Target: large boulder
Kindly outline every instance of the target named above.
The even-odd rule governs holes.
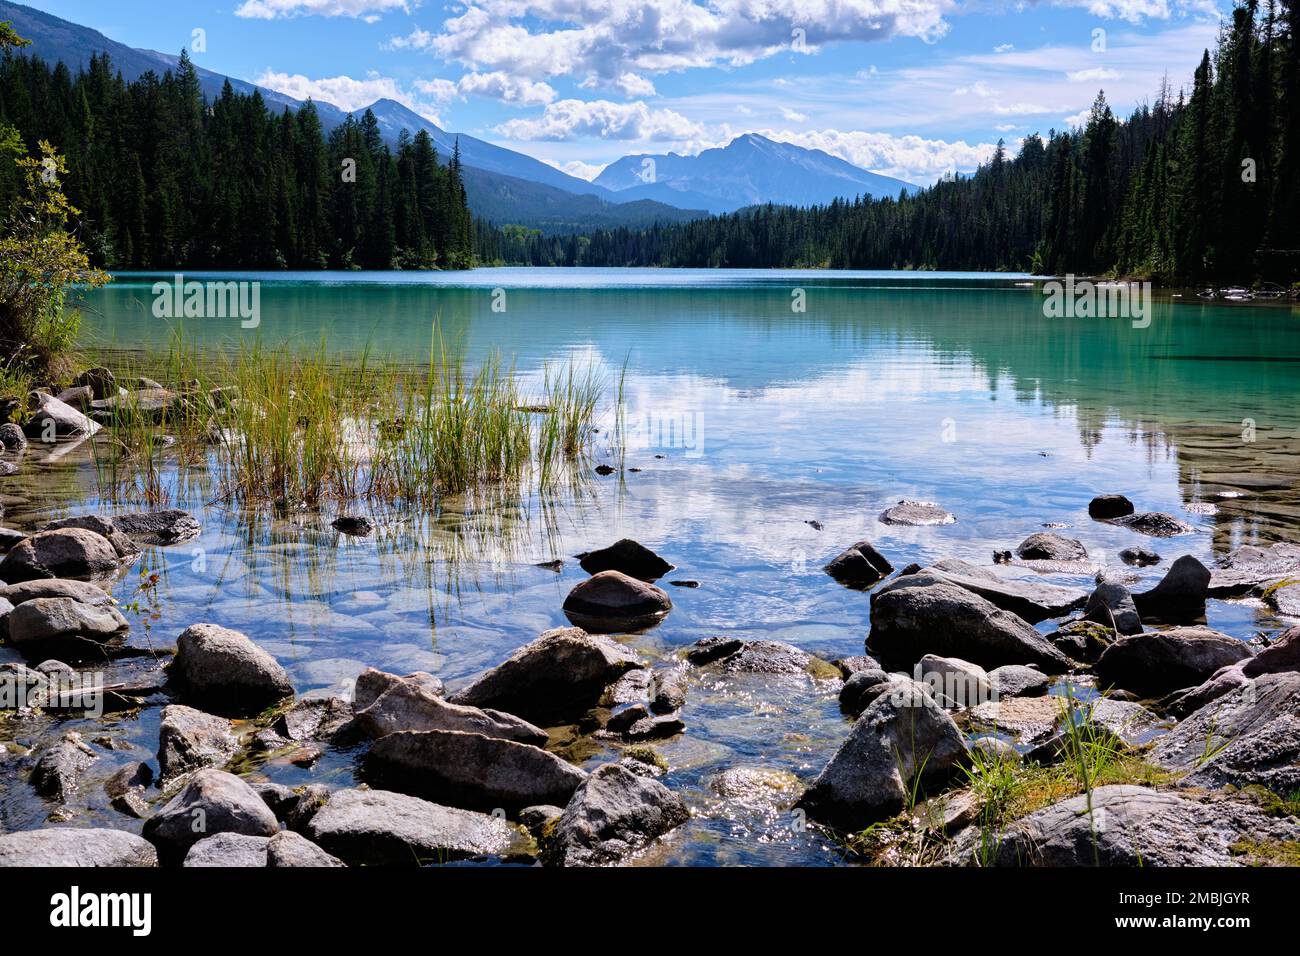
[[[140,548],[109,519],[93,514],[86,514],[56,520],[48,523],[40,530],[51,531],[75,528],[93,532],[105,538],[112,546],[119,559],[127,562],[140,554]]]
[[[861,540],[852,545],[830,561],[823,569],[835,580],[849,587],[858,588],[866,588],[874,585],[894,570],[892,564],[867,540]]]
[[[983,668],[962,659],[927,654],[915,665],[912,675],[915,681],[929,688],[934,699],[947,709],[957,709],[973,707],[994,698],[993,686],[988,672]]]
[[[1109,520],[1132,515],[1135,511],[1132,501],[1122,494],[1103,494],[1095,497],[1090,501],[1088,509],[1090,517],[1099,520]]]
[[[238,748],[238,740],[234,734],[231,721],[182,705],[169,705],[162,709],[159,730],[159,747],[157,755],[161,780],[165,782],[184,773],[207,767],[221,767],[233,757]]]
[[[27,437],[40,441],[48,441],[55,438],[74,436],[90,436],[98,432],[101,426],[76,409],[55,397],[43,392],[34,392],[29,395],[33,413],[24,427]]]
[[[206,837],[219,833],[235,833],[253,836],[271,837],[280,830],[273,813],[259,795],[245,781],[234,775],[214,769],[203,769],[196,772],[178,794],[144,824],[143,836],[156,846],[163,863],[180,863],[193,845]]]
[[[118,394],[119,387],[111,370],[104,367],[93,367],[80,373],[72,382],[73,387],[89,387],[93,399],[103,399]]]
[[[159,864],[156,849],[143,838],[121,830],[93,828],[69,828],[27,830],[0,835],[0,867],[50,867],[73,868],[102,867],[154,867]]]
[[[1037,560],[1070,562],[1087,560],[1089,554],[1082,542],[1049,532],[1037,532],[1024,539],[1016,549],[1017,555],[1023,560]]]
[[[952,514],[933,502],[906,500],[900,500],[897,504],[889,507],[879,515],[879,519],[883,524],[906,526],[931,526],[951,524],[956,520]]]
[[[622,539],[609,547],[590,552],[581,557],[580,566],[589,574],[594,575],[604,571],[614,570],[643,581],[652,582],[672,570],[673,566],[651,550],[631,539]]]
[[[1242,841],[1293,841],[1300,837],[1300,827],[1292,820],[1272,818],[1255,806],[1224,800],[1205,802],[1130,784],[1098,787],[1089,795],[1075,797],[1037,811],[1009,825],[992,846],[974,827],[957,837],[954,862],[1018,866],[1194,867],[1233,865],[1241,861],[1234,848]]]
[[[187,699],[210,711],[225,716],[249,716],[293,694],[293,686],[283,668],[274,658],[242,633],[209,623],[191,625],[178,637],[176,655],[169,668],[169,677],[180,687]]]
[[[859,829],[904,810],[910,795],[947,781],[967,757],[964,737],[950,716],[933,700],[927,687],[908,681],[898,681],[863,712],[844,741],[798,803],[811,816],[845,830]]]
[[[485,673],[450,698],[453,703],[477,707],[490,707],[542,724],[575,719],[596,704],[607,687],[628,671],[645,666],[636,655],[610,638],[589,634],[577,628],[551,630],[515,651],[508,659]]]
[[[1258,592],[1277,581],[1300,576],[1300,545],[1283,542],[1266,547],[1247,545],[1236,549],[1221,560],[1219,567],[1212,571],[1208,590],[1209,596],[1219,598],[1236,597]]]
[[[1154,745],[1150,758],[1159,765],[1188,773],[1182,784],[1209,787],[1261,785],[1281,795],[1300,791],[1300,673],[1290,671],[1263,675],[1233,689],[1188,716]]]
[[[37,579],[0,587],[0,597],[8,601],[15,606],[37,598],[65,597],[93,606],[108,606],[114,604],[111,597],[100,585],[90,582],[67,579]]]
[[[356,678],[353,686],[352,703],[354,710],[359,711],[371,705],[385,692],[401,683],[408,683],[418,687],[431,695],[442,697],[446,689],[441,679],[426,672],[414,672],[403,677],[382,671],[375,668],[368,668]]]
[[[1145,697],[1154,697],[1201,684],[1221,668],[1250,656],[1252,652],[1244,642],[1204,627],[1181,627],[1162,631],[1152,631],[1121,637],[1104,650],[1094,666],[1099,686],[1124,689]]]
[[[462,859],[506,856],[524,841],[520,830],[498,817],[442,806],[404,794],[379,790],[337,790],[306,824],[306,836],[325,851],[351,865],[415,866],[451,862]]]
[[[69,731],[58,742],[43,751],[33,769],[30,781],[34,789],[42,796],[60,803],[66,803],[76,790],[81,776],[97,759],[95,753],[81,738],[80,734]]]
[[[456,731],[401,731],[385,736],[374,743],[364,760],[363,769],[367,781],[378,787],[399,791],[455,806],[490,811],[500,807],[510,812],[535,804],[565,804],[588,774],[541,748],[475,733]]]
[[[113,522],[118,529],[139,544],[147,546],[167,546],[189,542],[199,537],[201,533],[201,527],[198,521],[187,512],[176,508],[157,511],[127,513],[114,516]]]
[[[68,597],[34,598],[19,604],[6,615],[4,627],[11,645],[33,660],[43,660],[53,657],[64,660],[93,659],[104,656],[103,645],[120,637],[129,629],[129,622],[112,604],[90,605]]]
[[[760,674],[798,676],[824,680],[840,680],[841,673],[838,667],[787,643],[767,640],[751,640],[718,636],[699,640],[685,651],[686,661],[697,666],[709,666],[726,674]]]
[[[1031,623],[1064,615],[1084,605],[1088,595],[1080,589],[1049,584],[1038,580],[1026,580],[1004,577],[987,568],[980,567],[958,559],[946,558],[912,574],[905,574],[888,583],[882,590],[940,582],[955,584],[978,595],[1001,609],[1006,610]]]
[[[229,832],[223,832],[201,839],[190,848],[184,858],[182,865],[187,868],[206,867],[235,868],[261,868],[267,866],[267,854],[270,837],[258,836]]]
[[[346,865],[341,860],[323,850],[301,835],[292,831],[282,831],[269,840],[267,846],[267,866],[274,868],[338,868]]]
[[[16,544],[0,562],[0,578],[11,584],[45,578],[92,578],[110,575],[120,567],[119,556],[109,540],[102,535],[82,528],[67,528],[39,532]]]
[[[611,570],[601,572],[575,586],[570,592],[563,605],[566,616],[577,626],[602,633],[646,628],[661,621],[672,608],[672,603],[666,592],[654,585],[629,576],[618,571]]]
[[[997,698],[1022,697],[1037,697],[1045,695],[1052,685],[1052,679],[1038,669],[1024,665],[1004,665],[987,673]]]
[[[1084,619],[1111,629],[1122,635],[1136,634],[1143,632],[1143,624],[1134,600],[1128,589],[1121,584],[1113,582],[1102,582],[1092,593],[1085,608]]]
[[[688,820],[690,815],[681,799],[658,781],[640,776],[617,764],[606,764],[594,770],[575,792],[544,844],[542,857],[544,864],[564,866],[594,866],[613,863]]]
[[[398,731],[453,730],[471,732],[541,746],[548,740],[547,732],[526,721],[507,713],[448,702],[413,683],[402,682],[383,693],[370,705],[356,713],[357,724],[367,735],[377,739]]]
[[[1153,589],[1133,595],[1138,612],[1145,618],[1153,618],[1170,623],[1192,623],[1204,619],[1211,573],[1204,565],[1193,556],[1186,555],[1177,559],[1161,581]]]
[[[879,659],[886,670],[908,670],[927,653],[966,660],[988,669],[1007,664],[1035,664],[1048,674],[1062,673],[1069,669],[1068,659],[1041,634],[1017,615],[1001,609],[983,598],[957,585],[941,582],[924,586],[894,587],[873,595],[870,632],[865,646],[868,652]]]
[[[1257,653],[1243,664],[1243,675],[1251,678],[1270,673],[1281,673],[1291,671],[1300,671],[1300,626],[1293,626],[1281,634],[1267,647]]]

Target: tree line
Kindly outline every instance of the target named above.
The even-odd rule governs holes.
[[[1000,141],[993,157],[970,176],[947,178],[926,189],[898,198],[845,200],[803,209],[767,205],[684,224],[602,230],[579,236],[550,236],[524,229],[483,231],[478,240],[477,255],[484,261],[545,265],[874,269],[1019,270],[1036,272],[1146,276],[1164,282],[1294,280],[1300,273],[1300,0],[1249,0],[1236,6],[1213,51],[1206,50],[1188,89],[1174,94],[1166,81],[1153,104],[1143,104],[1121,122],[1100,93],[1081,128],[1027,137],[1013,158]]]
[[[61,185],[78,213],[73,225],[95,264],[110,269],[232,268],[263,269],[466,269],[474,263],[475,225],[468,209],[458,149],[443,163],[427,132],[401,134],[394,150],[384,143],[376,117],[369,110],[326,133],[311,101],[296,112],[270,110],[259,92],[237,94],[228,82],[211,103],[205,99],[195,67],[184,51],[175,69],[125,82],[106,55],[95,55],[75,77],[62,62],[51,67],[39,58],[11,53],[0,59],[0,126],[17,130],[27,151],[34,154],[43,140],[53,145],[67,165]],[[11,163],[0,171],[0,213],[10,209],[21,194],[21,176]]]

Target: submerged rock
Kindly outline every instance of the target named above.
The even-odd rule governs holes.
[[[401,731],[453,730],[470,732],[540,746],[546,743],[548,735],[544,730],[520,718],[499,711],[452,703],[432,694],[412,683],[402,682],[381,694],[371,705],[355,713],[357,724],[369,736],[376,739]]]
[[[890,525],[913,526],[930,526],[952,524],[956,520],[953,515],[933,502],[900,500],[897,504],[889,507],[878,517],[881,522]]]
[[[119,556],[107,538],[94,532],[79,528],[38,532],[15,545],[0,562],[0,578],[10,584],[46,578],[81,578],[100,577],[114,573],[120,566]]]
[[[613,863],[688,820],[690,814],[682,800],[657,781],[634,774],[618,764],[606,764],[594,770],[574,793],[550,836],[544,841],[542,857],[544,863],[557,866],[594,866]]]
[[[1119,525],[1149,536],[1170,537],[1194,532],[1195,528],[1180,519],[1166,513],[1151,512],[1128,515],[1112,519],[1112,523]]]
[[[874,585],[894,570],[893,566],[874,546],[870,541],[864,539],[854,544],[830,561],[824,569],[832,578],[849,587],[864,588]]]
[[[1119,557],[1123,563],[1131,566],[1142,567],[1154,566],[1162,560],[1160,555],[1147,549],[1139,548],[1125,548],[1119,552]]]
[[[69,828],[29,830],[0,835],[0,867],[52,867],[75,868],[106,867],[157,867],[158,857],[155,848],[143,838],[124,831],[111,829]]]
[[[1241,861],[1233,849],[1243,839],[1262,841],[1291,841],[1300,838],[1300,828],[1294,821],[1272,818],[1256,807],[1230,801],[1201,802],[1170,793],[1129,785],[1099,786],[1088,796],[1078,796],[1035,812],[1009,825],[991,848],[973,828],[960,835],[952,857],[959,863],[979,862],[1005,866],[1073,866],[1178,867],[1231,865]]]
[[[1106,648],[1094,665],[1100,687],[1119,687],[1149,698],[1201,684],[1221,668],[1250,656],[1251,650],[1241,641],[1204,627],[1183,627],[1162,631],[1152,631],[1122,637]]]
[[[667,593],[654,585],[613,570],[601,572],[575,586],[565,600],[563,608],[570,621],[580,627],[604,633],[615,631],[643,629],[659,622],[672,608],[672,602]]]
[[[1029,535],[1016,549],[1017,555],[1023,560],[1040,560],[1069,562],[1076,561],[1087,561],[1088,553],[1082,542],[1049,532],[1039,532]]]
[[[44,751],[38,759],[31,776],[31,784],[40,796],[65,804],[76,790],[81,776],[96,760],[95,752],[82,741],[80,734],[69,731],[55,744]]]
[[[498,709],[538,723],[575,719],[598,702],[607,687],[630,670],[644,666],[637,656],[610,638],[589,634],[578,628],[552,629],[516,651],[504,662],[482,675],[450,698],[453,703]]]
[[[501,818],[443,806],[404,794],[380,790],[347,789],[334,792],[306,826],[306,836],[316,845],[351,866],[420,866],[466,859],[506,855],[524,842],[520,831]]]
[[[1125,496],[1121,494],[1105,494],[1094,497],[1090,502],[1088,508],[1090,517],[1099,520],[1109,520],[1123,517],[1134,514],[1135,508],[1132,502]]]
[[[784,642],[764,640],[749,640],[719,636],[703,639],[686,649],[686,661],[697,666],[713,666],[728,674],[781,674],[793,676],[804,676],[825,680],[840,680],[840,670],[832,664]]]
[[[332,522],[332,527],[341,533],[350,536],[364,537],[373,534],[375,529],[374,523],[368,517],[362,516],[341,515]]]
[[[177,652],[168,672],[171,679],[177,683],[187,698],[213,712],[226,716],[245,716],[254,714],[293,694],[293,687],[286,673],[276,660],[242,633],[212,624],[203,623],[190,626],[177,638]]]
[[[366,779],[377,786],[460,807],[490,811],[499,807],[511,812],[533,804],[565,804],[587,776],[582,770],[535,746],[463,731],[400,731],[377,740],[364,759],[363,768]]]
[[[594,575],[604,571],[618,571],[627,576],[651,583],[675,568],[652,550],[631,539],[621,539],[609,547],[590,552],[581,557],[580,566],[589,574]]]
[[[865,648],[888,669],[908,670],[927,653],[960,658],[990,669],[1006,664],[1037,664],[1046,674],[1062,673],[1069,669],[1069,661],[1047,639],[1021,618],[954,584],[937,583],[926,586],[898,587],[877,593],[872,601],[871,628]]]
[[[274,815],[257,793],[239,777],[214,769],[203,769],[196,772],[182,791],[145,823],[142,835],[156,846],[164,863],[182,861],[192,845],[204,838],[219,833],[235,833],[269,838],[280,830]]]
[[[901,812],[918,782],[921,790],[946,781],[967,757],[964,737],[949,715],[933,701],[926,687],[904,680],[876,699],[858,718],[849,735],[797,804],[813,817],[845,830],[858,829]]]
[[[149,546],[169,546],[188,542],[200,537],[202,525],[186,511],[175,509],[166,510],[134,512],[117,515],[112,519],[115,526],[138,544]]]

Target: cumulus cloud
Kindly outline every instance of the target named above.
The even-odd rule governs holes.
[[[634,3],[605,0],[469,0],[460,16],[448,18],[436,34],[421,29],[389,41],[392,48],[425,50],[476,69],[502,69],[537,79],[556,76],[593,76],[613,85],[627,72],[642,75],[699,67],[744,65],[792,49],[798,37],[810,52],[833,42],[884,40],[898,35],[933,40],[947,32],[945,14],[956,9],[956,0],[646,0]]]
[[[571,160],[563,163],[545,158],[543,161],[557,169],[570,175],[591,182],[604,170],[605,165],[588,163],[578,160]]]
[[[436,104],[428,101],[403,87],[391,78],[372,73],[362,80],[345,75],[313,79],[300,74],[279,73],[267,70],[254,80],[257,85],[280,92],[301,100],[310,99],[330,103],[348,112],[359,112],[381,99],[390,99],[400,103],[436,125],[443,125]],[[428,90],[421,89],[417,92],[428,94]]]
[[[550,140],[559,141],[588,136],[617,140],[665,141],[677,143],[689,143],[699,141],[705,132],[702,126],[669,109],[652,109],[643,102],[619,103],[607,100],[584,101],[573,99],[565,99],[547,105],[540,117],[513,119],[495,127],[496,133],[515,140]]]
[[[1174,14],[1217,18],[1219,14],[1215,0],[1054,0],[1055,5],[1085,9],[1092,15],[1105,19],[1120,19],[1137,24],[1149,19],[1169,20]]]
[[[236,17],[265,20],[298,16],[345,17],[360,18],[371,23],[376,22],[379,14],[394,10],[409,12],[412,6],[418,5],[419,0],[246,0],[234,10]]]
[[[759,132],[771,139],[791,143],[811,149],[819,149],[862,168],[919,184],[928,184],[949,171],[970,172],[993,155],[997,144],[985,143],[969,144],[964,141],[949,142],[912,135],[898,136],[876,132],[824,129],[807,131],[765,130]]]
[[[462,96],[481,96],[496,99],[509,104],[521,106],[535,106],[548,104],[555,99],[556,92],[548,83],[514,77],[502,71],[493,71],[486,73],[470,73],[464,76],[455,84],[457,92]]]
[[[808,116],[793,109],[786,107],[781,107],[780,111],[783,119],[790,122],[803,122],[807,120]]]
[[[1115,70],[1104,68],[1092,68],[1076,71],[1067,71],[1066,76],[1072,82],[1091,82],[1118,79],[1122,78],[1122,74]]]

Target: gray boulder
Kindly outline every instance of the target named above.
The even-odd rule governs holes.
[[[690,815],[683,801],[658,781],[637,775],[617,764],[606,764],[593,771],[572,796],[552,833],[544,842],[542,858],[545,864],[557,866],[595,866],[613,863],[687,821]]]
[[[988,672],[983,668],[962,659],[926,654],[915,666],[911,676],[917,682],[929,687],[935,700],[946,709],[958,709],[976,706],[994,697],[993,687]]]
[[[937,583],[954,584],[978,595],[1001,609],[1009,611],[1029,623],[1061,616],[1083,606],[1087,599],[1087,593],[1079,589],[1049,584],[1036,580],[1021,580],[1002,576],[992,571],[958,559],[946,558],[937,562],[931,567],[898,577],[884,586],[883,590]]]
[[[811,816],[844,830],[859,829],[902,811],[910,794],[947,781],[967,757],[964,737],[950,716],[931,698],[927,688],[913,682],[897,682],[889,693],[880,695],[858,718],[848,736],[797,804]]]
[[[866,650],[881,661],[886,670],[908,670],[926,653],[960,658],[989,669],[1008,664],[1036,664],[1047,674],[1061,673],[1069,669],[1069,660],[1025,620],[954,584],[937,583],[926,586],[894,588],[874,594]]]
[[[384,692],[372,704],[356,713],[357,724],[369,736],[376,739],[401,731],[453,730],[470,732],[540,746],[548,742],[547,732],[532,724],[510,714],[494,710],[451,703],[411,683],[402,682]]]
[[[628,671],[645,666],[637,656],[610,638],[590,634],[575,628],[551,630],[517,650],[504,662],[482,675],[450,698],[453,703],[501,710],[539,724],[574,719],[596,704],[607,687]]]
[[[865,588],[874,585],[894,570],[892,564],[866,539],[852,545],[825,565],[824,570],[834,579],[844,585],[855,588]]]
[[[374,668],[367,668],[355,681],[353,690],[352,703],[354,710],[358,711],[367,707],[386,691],[402,683],[410,683],[435,696],[444,696],[445,688],[442,680],[426,672],[416,672],[403,676],[387,673]]]
[[[1152,631],[1121,637],[1104,650],[1094,666],[1099,686],[1121,688],[1145,697],[1154,697],[1201,684],[1221,668],[1250,656],[1251,651],[1244,642],[1204,627],[1180,627],[1162,631]]]
[[[48,828],[0,834],[0,867],[50,867],[73,868],[102,867],[156,867],[158,863],[157,851],[149,842],[136,835],[121,830],[94,828]]]
[[[1255,677],[1270,673],[1281,673],[1291,671],[1300,671],[1300,626],[1294,626],[1283,632],[1267,647],[1261,650],[1243,664],[1243,674],[1248,677]]]
[[[212,624],[204,623],[190,626],[178,637],[176,654],[168,670],[169,676],[190,700],[211,711],[226,716],[245,716],[257,713],[292,694],[294,689],[287,674],[275,659],[242,633]]]
[[[1128,514],[1111,520],[1113,524],[1119,525],[1149,536],[1168,537],[1195,532],[1194,528],[1180,519],[1165,513],[1148,513]]]
[[[580,558],[580,566],[589,574],[594,575],[604,571],[612,570],[643,581],[652,582],[673,570],[673,566],[651,550],[631,539],[623,539],[608,547],[587,553]]]
[[[11,644],[29,658],[39,660],[52,655],[71,660],[102,657],[104,644],[121,637],[129,628],[129,622],[112,604],[90,605],[65,596],[28,600],[14,607],[5,618],[5,629]]]
[[[67,732],[56,744],[44,750],[33,769],[30,781],[34,789],[42,796],[60,803],[66,803],[76,790],[81,776],[97,759],[95,753],[76,732]]]
[[[1102,582],[1092,593],[1085,608],[1084,619],[1101,625],[1116,631],[1121,635],[1141,633],[1144,628],[1132,595],[1124,585],[1111,582]]]
[[[280,831],[274,815],[255,790],[237,776],[216,769],[202,769],[195,773],[181,792],[144,823],[143,836],[156,846],[163,863],[180,863],[193,845],[206,837],[220,833],[235,833],[253,836],[269,837]]]
[[[1292,841],[1300,837],[1300,828],[1293,820],[1277,819],[1250,805],[1228,801],[1201,802],[1175,794],[1132,785],[1113,785],[1096,788],[1090,797],[1078,796],[1037,811],[1010,825],[991,849],[972,828],[958,837],[954,860],[962,864],[974,861],[978,847],[984,849],[978,855],[984,865],[1025,866],[1189,867],[1235,865],[1242,859],[1233,851],[1238,841]]]
[[[0,578],[11,584],[45,578],[88,578],[108,576],[120,567],[119,556],[108,539],[94,532],[79,528],[38,532],[15,545],[0,562]]]
[[[666,592],[652,584],[634,578],[617,571],[610,570],[601,572],[575,586],[564,601],[563,610],[570,621],[577,626],[602,633],[616,631],[642,629],[657,623],[672,609],[672,602]]]
[[[37,598],[66,597],[93,606],[108,606],[113,604],[111,597],[101,586],[90,582],[67,579],[39,579],[0,587],[0,597],[16,606]]]
[[[224,868],[261,868],[267,866],[267,850],[271,838],[230,832],[213,835],[200,840],[191,847],[184,857],[183,866],[189,868],[219,867]]]
[[[1089,554],[1082,542],[1049,532],[1037,532],[1024,539],[1016,549],[1017,555],[1023,560],[1040,560],[1070,562],[1087,560]]]
[[[234,755],[239,747],[230,720],[181,705],[170,705],[162,709],[160,722],[158,759],[161,781],[166,781],[196,769],[224,766]]]
[[[292,831],[282,831],[270,839],[267,845],[267,866],[274,868],[339,868],[347,865],[336,857],[328,853],[301,835]]]
[[[1193,556],[1187,555],[1177,558],[1161,581],[1151,590],[1133,596],[1138,611],[1145,618],[1153,618],[1170,623],[1192,623],[1204,619],[1211,572]]]
[[[135,512],[117,515],[112,519],[115,526],[137,543],[146,546],[169,546],[188,542],[200,537],[201,525],[189,512],[177,509],[167,509],[157,511]]]
[[[1037,669],[1023,665],[1005,665],[989,672],[988,676],[997,697],[1036,697],[1045,695],[1051,687],[1052,679]]]
[[[1089,502],[1089,516],[1098,520],[1109,520],[1123,517],[1134,514],[1135,509],[1133,503],[1125,496],[1121,494],[1103,494],[1095,497]]]
[[[306,836],[325,851],[350,865],[418,866],[464,859],[505,856],[518,848],[525,841],[520,830],[498,817],[438,805],[404,794],[379,790],[348,789],[335,792],[306,825]]]
[[[26,447],[28,442],[20,426],[14,423],[0,424],[0,447],[7,451],[20,451]]]
[[[839,697],[840,710],[855,719],[881,694],[887,692],[891,681],[903,678],[888,674],[882,670],[857,671],[847,679],[841,689]]]
[[[952,524],[956,520],[953,515],[933,502],[901,500],[895,505],[891,506],[881,513],[879,519],[883,524],[906,526],[931,526]]]
[[[1208,589],[1209,596],[1219,598],[1237,597],[1258,592],[1273,582],[1300,575],[1300,545],[1283,541],[1267,547],[1248,545],[1236,549],[1221,560],[1220,566],[1211,572],[1211,579]]]
[[[94,435],[101,426],[73,407],[53,396],[42,392],[31,392],[32,414],[23,429],[27,437],[39,441],[47,441],[51,438]]]
[[[60,519],[48,523],[40,530],[45,531],[64,530],[74,528],[89,531],[99,535],[107,540],[113,548],[118,558],[124,561],[133,559],[141,553],[140,549],[129,537],[116,527],[112,520],[93,514],[87,514]]]
[[[366,780],[379,787],[407,793],[445,804],[489,811],[502,807],[509,813],[534,804],[565,804],[587,776],[584,771],[537,747],[475,733],[456,731],[403,731],[389,734],[375,742],[362,763]]]
[[[842,678],[838,667],[787,643],[767,640],[751,640],[719,636],[702,639],[689,647],[684,655],[689,663],[698,666],[708,666],[727,674],[754,674],[785,675],[837,681]]]

